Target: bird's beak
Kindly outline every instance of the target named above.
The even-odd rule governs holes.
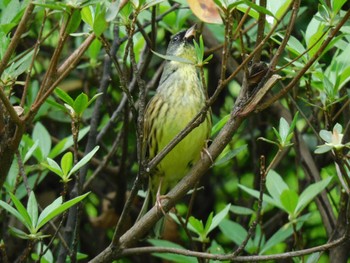
[[[195,24],[187,30],[184,37],[186,39],[188,39],[192,37],[193,38],[195,38],[196,34],[196,24]]]

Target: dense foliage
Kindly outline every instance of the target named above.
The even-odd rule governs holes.
[[[350,4],[345,0],[263,0],[167,1],[163,0],[99,1],[33,1],[5,0],[0,2],[0,161],[1,198],[0,203],[0,262],[74,262],[81,260],[96,262],[157,262],[163,258],[177,262],[191,262],[283,260],[293,262],[347,262],[349,257],[350,183],[350,42]],[[138,221],[149,176],[162,156],[146,161],[141,154],[144,110],[158,84],[164,59],[175,59],[164,56],[170,36],[195,24],[201,36],[195,44],[199,71],[208,92],[207,104],[185,131],[195,128],[211,108],[213,123],[211,139],[200,160],[183,180],[162,201],[163,209],[154,207]],[[163,238],[154,238],[152,231],[158,219],[165,216],[163,210],[167,213]]]

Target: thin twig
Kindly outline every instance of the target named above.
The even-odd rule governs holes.
[[[301,78],[307,71],[315,62],[315,61],[319,59],[321,55],[331,41],[349,18],[350,16],[350,10],[348,10],[344,16],[337,25],[330,33],[327,38],[322,44],[315,54],[309,60],[305,65],[291,81],[288,85],[270,99],[258,106],[257,110],[260,111],[266,108],[273,103],[284,96],[298,83]]]
[[[278,260],[285,259],[307,255],[317,252],[325,251],[337,246],[341,244],[347,239],[345,235],[340,238],[323,245],[317,246],[311,248],[288,252],[278,254],[268,255],[239,256],[235,256],[231,254],[227,255],[213,254],[202,252],[197,252],[188,250],[172,248],[162,247],[145,247],[124,249],[118,256],[117,258],[125,257],[131,255],[137,255],[157,253],[170,253],[193,257],[224,261],[227,260],[231,260],[237,262],[254,262],[259,261]]]
[[[35,6],[31,0],[27,7],[17,28],[16,31],[13,36],[10,43],[7,48],[0,62],[0,76],[1,76],[6,68],[9,61],[21,39],[22,36],[26,29],[29,24],[30,18]]]

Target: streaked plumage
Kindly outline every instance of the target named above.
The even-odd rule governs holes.
[[[204,107],[206,99],[205,92],[202,86],[198,70],[195,65],[176,61],[167,61],[158,87],[155,95],[148,104],[146,109],[144,133],[145,137],[144,145],[146,158],[150,160],[172,140],[180,131],[184,129],[193,118]],[[151,182],[150,184],[153,200],[154,201],[161,180],[161,187],[160,194],[164,194],[186,175],[193,164],[197,162],[209,136],[211,128],[211,121],[209,112],[206,120],[199,126],[193,130],[178,144],[172,149],[151,173]],[[167,55],[180,57],[195,63],[196,59],[195,50],[193,45],[194,31],[193,27],[175,35],[170,42],[167,51]]]

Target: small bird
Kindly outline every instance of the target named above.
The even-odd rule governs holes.
[[[181,58],[166,61],[159,85],[154,96],[149,102],[146,108],[144,123],[144,148],[145,158],[149,160],[153,158],[181,131],[185,128],[188,124],[200,111],[205,106],[206,94],[200,77],[199,70],[196,66],[196,54],[193,42],[195,38],[196,30],[195,25],[190,28],[174,35],[171,39],[167,49],[166,55]],[[190,169],[200,158],[202,150],[205,146],[211,130],[211,118],[209,110],[205,121],[193,130],[168,153],[151,173],[150,181],[149,185],[153,201],[161,208],[159,198],[178,183],[186,174]],[[191,62],[191,63],[179,62],[183,60]]]

